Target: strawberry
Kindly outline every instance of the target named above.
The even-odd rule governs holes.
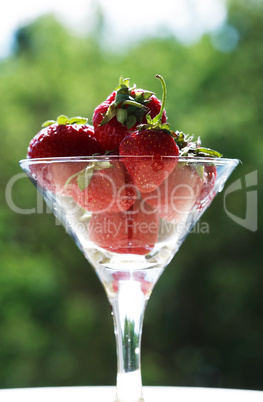
[[[95,153],[99,153],[103,152],[93,135],[93,127],[87,124],[87,120],[79,117],[70,119],[62,115],[55,121],[49,121],[43,124],[43,128],[31,141],[28,148],[27,158],[40,158],[59,157],[82,156],[90,156]],[[64,190],[64,186],[68,178],[75,173],[83,168],[85,165],[69,163],[55,163],[57,164],[33,165],[31,168],[37,176],[38,183],[48,189],[55,192],[59,192]],[[64,192],[69,194],[69,188]]]
[[[165,83],[162,77],[158,75],[156,77],[161,80],[163,88],[163,99],[161,109],[158,115],[153,119],[147,114],[148,124],[140,126],[138,130],[127,136],[121,143],[119,149],[119,155],[124,156],[123,161],[127,169],[131,176],[134,183],[141,192],[150,192],[157,188],[173,170],[177,163],[177,157],[179,154],[179,149],[174,139],[175,133],[169,130],[169,125],[161,123],[166,95],[166,88]],[[133,159],[128,157],[133,155]],[[141,159],[136,157],[141,155]]]
[[[140,283],[140,285],[141,289],[145,296],[149,295],[153,287],[153,284],[149,281],[145,279],[147,275],[147,273],[146,272],[138,271],[117,271],[112,274],[113,281],[112,284],[112,289],[114,293],[118,292],[119,289],[121,285],[121,282],[126,281],[135,281]]]
[[[186,220],[194,205],[199,195],[203,182],[194,166],[186,165],[182,163],[178,163],[174,170],[164,182],[160,186],[160,187],[151,192],[142,194],[143,199],[147,204],[151,205],[155,212],[157,212],[159,216],[167,221],[172,221],[176,223],[187,221]]]
[[[157,240],[159,221],[158,215],[153,210],[150,206],[144,203],[140,200],[136,200],[134,204],[129,210],[116,213],[107,213],[93,214],[89,223],[89,238],[99,247],[112,252],[124,254],[133,254],[144,255],[149,253],[154,247]]]
[[[96,153],[101,153],[102,149],[94,137],[94,128],[90,125],[86,124],[87,119],[77,117],[75,118],[68,118],[62,115],[58,117],[57,121],[47,121],[42,126],[43,128],[31,141],[28,149],[27,158],[67,157],[74,156],[90,156]]]
[[[193,136],[185,135],[184,133],[177,131],[175,134],[175,140],[179,148],[180,156],[195,157],[193,158],[200,157],[211,158],[211,165],[206,165],[201,168],[196,169],[199,170],[200,177],[202,177],[202,187],[199,195],[196,201],[196,206],[199,211],[203,210],[210,204],[216,194],[213,190],[216,181],[217,173],[216,167],[213,163],[213,158],[219,158],[223,155],[214,150],[207,148],[201,147],[201,141],[198,137],[197,141],[193,141]]]
[[[203,184],[199,195],[197,201],[197,207],[199,210],[203,210],[205,208],[210,204],[213,199],[215,195],[214,187],[215,185],[217,174],[216,166],[214,165],[207,165],[204,167],[203,180]]]
[[[161,103],[153,93],[142,89],[130,88],[129,85],[129,79],[123,79],[121,76],[119,86],[110,94],[106,100],[96,107],[93,116],[94,134],[98,142],[103,148],[104,152],[118,149],[121,141],[129,134],[130,130],[134,130],[138,124],[146,123],[146,115],[148,112],[153,119],[160,111],[161,107]],[[167,121],[165,111],[163,111],[162,118],[163,123]]]
[[[216,166],[214,165],[206,165],[204,168],[204,183],[201,189],[201,191],[199,195],[198,200],[202,200],[208,196],[213,189],[215,185],[217,174]]]
[[[71,194],[74,200],[82,207],[91,212],[101,213],[106,212],[117,212],[127,210],[134,204],[137,196],[137,192],[123,164],[117,160],[99,162],[99,160],[90,163],[80,172],[79,172],[69,179],[68,183],[71,183]]]

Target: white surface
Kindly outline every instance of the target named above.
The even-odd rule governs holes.
[[[115,387],[65,387],[43,388],[8,389],[0,390],[0,402],[55,402],[59,401],[68,402],[114,402],[115,392]],[[144,386],[144,394],[145,402],[204,402],[263,402],[263,391],[255,391],[226,389],[208,388],[164,387],[150,387]]]

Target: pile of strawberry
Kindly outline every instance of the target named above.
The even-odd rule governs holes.
[[[213,190],[216,178],[216,169],[212,159],[209,165],[203,166],[178,162],[180,156],[201,157],[221,157],[218,152],[201,147],[200,138],[196,141],[181,132],[170,130],[165,110],[166,86],[162,76],[156,75],[162,84],[163,90],[162,102],[151,92],[129,86],[129,80],[121,78],[118,88],[110,94],[105,101],[96,107],[93,116],[93,125],[89,125],[85,118],[69,118],[63,115],[59,116],[57,120],[44,123],[43,128],[30,142],[27,157],[32,158],[93,157],[87,161],[83,158],[78,163],[68,159],[55,163],[48,163],[48,159],[42,163],[31,166],[32,173],[36,176],[39,184],[44,188],[63,195],[72,197],[81,207],[92,213],[89,225],[89,237],[98,247],[118,253],[147,254],[152,250],[157,240],[160,219],[177,223],[185,220],[194,207],[203,208],[213,197]]]

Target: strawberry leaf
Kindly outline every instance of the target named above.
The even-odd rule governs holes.
[[[133,100],[133,98],[131,98],[128,94],[128,93],[117,92],[115,100],[113,103],[115,107],[119,106],[119,105],[128,100],[131,99]]]
[[[96,170],[102,170],[113,167],[113,165],[108,161],[103,161],[101,162],[95,162],[93,165],[93,169]]]
[[[54,120],[48,120],[42,124],[42,127],[47,127],[53,124],[65,125],[74,124],[87,124],[88,119],[86,118],[77,116],[77,117],[68,118],[68,117],[64,115],[59,115],[61,116],[58,116],[56,121]]]
[[[66,182],[64,187],[67,188],[68,186],[73,180],[77,182],[78,186],[81,191],[85,190],[88,186],[91,180],[94,173],[94,170],[101,170],[106,169],[112,167],[112,166],[109,161],[105,161],[101,162],[93,162],[89,164],[86,168],[74,174],[68,178]]]
[[[130,129],[137,123],[137,119],[136,116],[132,115],[131,115],[127,117],[126,121],[126,125],[128,129]]]
[[[121,77],[120,76],[119,85],[116,89],[116,95],[114,100],[109,106],[100,124],[101,127],[106,124],[115,117],[122,125],[130,129],[137,123],[141,123],[145,115],[149,110],[146,105],[149,101],[149,99],[154,92],[149,91],[135,90],[136,86],[130,87],[130,79]]]
[[[148,125],[152,125],[153,123],[153,119],[151,117],[149,112],[146,116],[147,123]]]
[[[85,190],[88,186],[93,175],[93,169],[88,167],[89,168],[84,169],[78,176],[77,179],[78,186],[81,191]]]
[[[170,125],[167,123],[163,123],[165,124],[160,125],[160,129],[163,130],[168,130],[170,133]]]
[[[100,124],[100,126],[101,126],[107,123],[115,116],[116,116],[116,111],[117,111],[114,107],[113,105],[110,105],[105,115]]]
[[[58,123],[54,120],[48,120],[46,121],[42,124],[43,129],[45,127],[51,126],[50,125]]]
[[[74,174],[67,179],[65,183],[64,188],[65,189],[69,186],[70,182],[74,181],[72,180],[78,177],[78,175],[83,171],[79,171],[81,172],[78,172]]]
[[[119,108],[121,109],[117,109],[116,114],[116,119],[123,125],[125,122],[127,118],[128,114],[127,110],[125,109]]]
[[[136,108],[144,109],[145,112],[148,111],[148,108],[143,105],[142,104],[137,102],[132,98],[131,99],[125,100],[123,103],[124,106],[132,106]]]
[[[64,115],[60,115],[59,117],[58,115],[57,122],[59,125],[65,125],[69,123],[69,119],[68,117]]]
[[[129,78],[125,78],[125,79],[121,76],[119,80],[119,84],[117,88],[116,87],[116,91],[120,89],[121,88],[126,87],[128,88],[130,83],[130,79]]]
[[[197,173],[201,179],[201,180],[203,179],[204,171],[204,166],[199,164],[194,164],[193,166],[195,169]]]
[[[139,91],[137,92],[135,92],[135,101],[142,104],[147,104],[149,101],[149,99],[154,93],[150,91],[142,91],[144,92]]]
[[[112,166],[109,161],[106,161],[102,162],[96,162],[92,163],[80,172],[77,173],[77,183],[80,190],[83,191],[88,187],[93,176],[94,172],[94,170],[103,170],[112,167]]]
[[[187,135],[182,132],[176,131],[174,135],[174,137],[175,141],[179,148],[180,152],[180,156],[193,156],[191,157],[200,156],[204,156],[209,157],[218,158],[222,157],[222,154],[214,150],[212,150],[208,148],[201,147],[201,141],[200,137],[195,141],[193,141],[194,136],[191,136]]]
[[[195,148],[194,153],[203,156],[207,156],[219,158],[222,157],[222,154],[214,150],[208,148],[204,148],[200,147],[196,149]]]
[[[78,116],[76,117],[71,118],[68,120],[68,124],[87,124],[88,119],[86,118],[81,117]]]

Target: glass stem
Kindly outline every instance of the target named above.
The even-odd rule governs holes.
[[[130,280],[125,279],[118,282],[118,289],[114,296],[110,300],[113,309],[114,325],[116,339],[117,353],[117,385],[116,398],[115,402],[143,402],[141,372],[140,362],[141,340],[142,329],[144,313],[148,298],[145,296],[140,281]]]

